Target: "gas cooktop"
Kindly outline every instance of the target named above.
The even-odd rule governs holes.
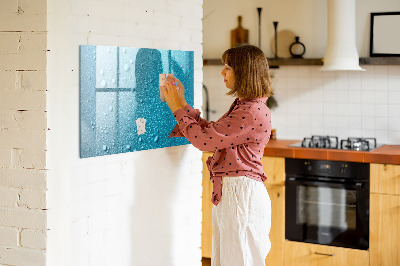
[[[314,135],[310,137],[305,137],[302,142],[295,143],[288,146],[294,147],[311,148],[338,149],[343,150],[368,151],[370,151],[382,145],[377,145],[376,138],[348,137],[350,138],[339,140],[338,136],[322,136]]]

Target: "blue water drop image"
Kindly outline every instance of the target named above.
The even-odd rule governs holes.
[[[89,45],[80,45],[80,52],[80,156],[83,158],[167,147],[185,145],[189,143],[185,138],[168,138],[169,133],[176,124],[173,114],[165,111],[167,107],[165,103],[160,103],[158,83],[160,73],[172,73],[184,83],[188,103],[193,106],[194,69],[193,62],[193,51],[166,50],[158,49],[96,46]],[[146,133],[138,135],[136,120],[142,117],[147,117]]]

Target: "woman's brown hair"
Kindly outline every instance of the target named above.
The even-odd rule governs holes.
[[[271,80],[269,70],[268,62],[262,50],[255,46],[251,45],[240,45],[240,46],[226,50],[222,56],[222,62],[233,69],[235,76],[235,83],[234,88],[229,91],[226,95],[233,95],[240,98],[250,98],[252,99],[262,97],[268,97],[274,94],[271,87]]]

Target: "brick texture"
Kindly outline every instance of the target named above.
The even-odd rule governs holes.
[[[17,247],[19,243],[18,242],[19,237],[19,233],[18,229],[14,228],[8,228],[0,227],[0,247]]]
[[[34,1],[22,0],[1,0],[0,6],[0,135],[0,265],[45,265],[46,249],[47,216],[46,207],[46,133],[47,129],[46,96],[47,19],[47,1],[43,0]]]
[[[42,250],[46,249],[46,235],[45,231],[23,229],[21,232],[21,246],[23,247],[37,249],[42,249]]]

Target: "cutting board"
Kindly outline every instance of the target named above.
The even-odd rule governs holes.
[[[249,37],[249,31],[241,26],[242,17],[240,16],[238,16],[238,27],[235,29],[231,31],[231,48],[235,47],[239,44],[241,44],[248,43]]]

